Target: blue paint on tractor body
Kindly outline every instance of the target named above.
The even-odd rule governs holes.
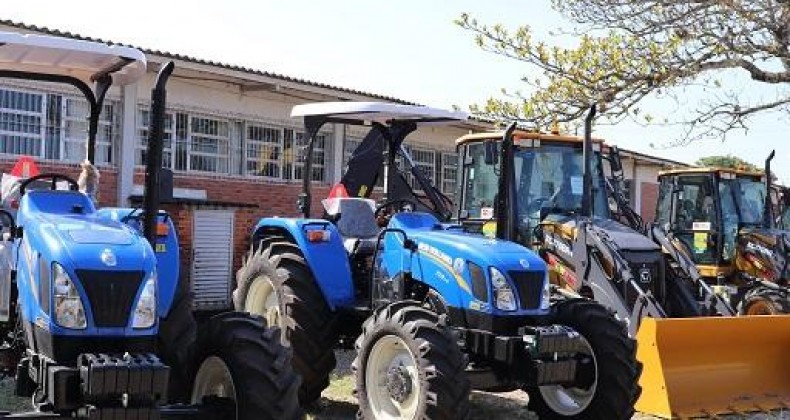
[[[178,242],[172,220],[163,213],[159,215],[160,221],[170,224],[168,235],[157,240],[165,246],[156,254],[132,218],[128,224],[120,220],[133,209],[96,209],[90,198],[80,192],[70,191],[30,190],[21,199],[16,221],[23,233],[21,238],[15,238],[12,247],[19,295],[20,313],[23,323],[36,325],[54,335],[89,337],[107,337],[152,336],[157,334],[158,322],[149,328],[132,328],[133,317],[130,313],[125,327],[96,327],[89,299],[77,274],[77,270],[105,271],[109,277],[120,271],[142,271],[144,276],[134,300],[133,311],[146,280],[157,272],[158,315],[163,318],[168,312],[178,280]],[[55,322],[53,293],[54,281],[53,263],[59,264],[69,276],[82,301],[86,316],[87,326],[83,329],[73,329],[62,327]],[[112,253],[114,264],[109,264],[101,258],[104,253]]]
[[[375,263],[377,272],[391,278],[406,274],[412,279],[424,283],[439,294],[449,306],[461,309],[478,311],[498,316],[545,315],[549,313],[548,302],[543,302],[537,309],[518,309],[514,311],[503,311],[496,308],[491,287],[489,268],[493,266],[506,276],[514,291],[518,290],[507,272],[516,271],[537,271],[542,282],[538,290],[542,290],[549,285],[546,264],[537,254],[527,248],[512,242],[490,239],[480,235],[465,233],[459,225],[440,223],[432,214],[412,212],[394,214],[388,226],[389,231],[385,233]],[[287,231],[302,252],[325,298],[331,309],[350,308],[354,303],[354,284],[348,255],[343,245],[342,238],[333,224],[321,219],[265,218],[259,221],[253,232],[253,238],[263,239],[267,235],[281,235]],[[472,292],[472,280],[468,265],[471,261],[485,271],[488,300],[484,302],[476,299]],[[312,229],[324,229],[330,232],[330,240],[326,242],[310,243],[305,232]],[[404,246],[404,234],[418,246],[416,253]],[[357,279],[357,281],[372,281],[369,279]]]

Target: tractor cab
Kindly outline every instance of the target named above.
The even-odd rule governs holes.
[[[770,216],[765,219],[765,211],[771,211],[767,194],[765,173],[761,172],[726,168],[693,168],[664,171],[659,174],[660,187],[656,221],[667,226],[669,231],[686,245],[695,264],[702,266],[706,278],[729,274],[729,269],[735,261],[739,235],[751,231],[772,230],[775,226]]]
[[[561,135],[515,130],[512,135],[512,148],[503,151],[503,132],[471,134],[456,140],[462,167],[463,185],[457,206],[458,210],[457,217],[467,227],[494,237],[500,222],[512,215],[514,220],[505,222],[514,228],[515,240],[523,244],[533,244],[536,227],[548,222],[569,220],[582,213],[584,193],[584,178],[583,174],[584,158],[583,142],[581,138]],[[592,217],[607,220],[609,214],[602,168],[602,141],[595,139],[592,144],[591,175],[593,200]],[[504,176],[501,169],[505,166],[512,167],[512,182],[506,182],[504,186],[506,190],[512,185],[511,199],[499,195],[499,189]],[[505,159],[509,159],[509,165],[503,165]]]
[[[343,240],[344,246],[350,256],[368,256],[373,253],[380,230],[393,212],[402,210],[430,212],[441,220],[449,219],[451,203],[413,161],[403,144],[406,137],[421,126],[462,122],[468,119],[467,114],[420,106],[367,102],[326,102],[294,106],[291,117],[302,117],[309,137],[304,156],[305,173],[311,173],[312,153],[316,135],[325,123],[334,123],[369,126],[370,130],[352,154],[340,183],[333,187],[328,197],[322,200],[324,219],[334,222]],[[298,202],[299,210],[306,218],[310,218],[311,184],[308,177],[304,177],[303,189]],[[416,192],[407,180],[412,176],[421,192]],[[383,188],[379,194],[376,186],[383,180]],[[376,206],[375,196],[381,197],[381,204]],[[398,165],[399,160],[406,165]]]

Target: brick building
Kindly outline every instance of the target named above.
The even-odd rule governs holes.
[[[238,268],[248,247],[248,232],[260,216],[296,215],[296,202],[303,174],[296,152],[303,143],[301,121],[289,118],[291,106],[305,102],[346,100],[407,103],[398,99],[165,52],[144,50],[150,67],[145,79],[134,85],[109,90],[98,135],[96,161],[101,171],[100,204],[106,206],[128,206],[138,202],[142,192],[149,96],[157,69],[164,62],[174,60],[177,70],[168,85],[168,106],[164,163],[174,171],[175,199],[165,206],[176,222],[180,238],[183,266],[196,288],[196,303],[205,307],[224,304],[229,297],[227,278]],[[0,79],[0,172],[7,172],[20,155],[34,156],[43,172],[78,174],[77,164],[84,156],[87,104],[76,90],[61,86]],[[470,131],[489,128],[480,121],[448,126],[421,128],[406,140],[415,162],[447,193],[452,195],[456,184],[456,162],[453,140]],[[344,164],[367,130],[362,127],[326,124],[316,146],[312,172],[314,212],[320,212],[319,201],[340,177]],[[679,163],[623,150],[626,177],[637,180],[631,183],[632,203],[649,219],[655,209],[656,171]],[[0,20],[0,31],[46,34],[81,38],[73,34]]]

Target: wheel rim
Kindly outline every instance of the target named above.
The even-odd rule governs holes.
[[[371,349],[368,357],[365,375],[365,388],[367,392],[367,400],[375,419],[415,419],[422,391],[416,359],[403,340],[399,337],[392,335],[386,335],[377,340]]]
[[[222,359],[216,356],[210,356],[203,361],[197,373],[194,384],[191,401],[194,405],[202,402],[203,398],[209,396],[213,396],[236,401],[236,391],[232,376],[228,367]]]
[[[255,278],[250,287],[245,302],[244,310],[250,313],[262,316],[266,319],[268,325],[282,328],[281,321],[281,316],[277,293],[272,281],[268,276],[263,275]]]
[[[589,388],[568,387],[557,385],[542,386],[538,387],[540,393],[547,405],[556,413],[562,416],[574,416],[579,414],[585,410],[590,404],[594,398],[598,380],[598,367],[596,358],[593,350],[588,341],[583,337],[581,337],[583,343],[586,348],[586,353],[590,355],[592,359],[594,372],[594,378],[592,383]]]
[[[778,314],[778,311],[776,311],[774,305],[764,299],[758,299],[749,305],[745,315],[771,315]]]

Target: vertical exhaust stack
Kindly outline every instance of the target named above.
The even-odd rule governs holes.
[[[508,127],[503,135],[501,147],[500,173],[498,189],[498,194],[496,203],[497,227],[496,237],[503,240],[512,241],[515,239],[515,230],[516,224],[515,219],[517,212],[515,208],[515,184],[513,163],[514,159],[514,149],[513,134],[517,126],[517,122],[512,122]]]
[[[592,105],[585,119],[585,126],[583,146],[583,181],[582,204],[581,215],[584,217],[592,217],[594,202],[593,204],[592,181],[592,137],[591,133],[592,129],[592,123],[597,111],[596,105]]]
[[[156,225],[159,206],[163,147],[164,124],[166,105],[166,84],[174,69],[174,62],[169,62],[160,68],[151,96],[150,120],[148,133],[145,186],[143,203],[144,221],[144,234],[153,247],[156,237]]]
[[[766,189],[765,196],[765,200],[763,212],[763,227],[766,229],[770,229],[773,225],[773,219],[771,197],[771,186],[772,182],[771,177],[772,176],[771,169],[771,162],[775,156],[775,150],[772,150],[765,162],[765,176],[766,178],[765,183]]]

